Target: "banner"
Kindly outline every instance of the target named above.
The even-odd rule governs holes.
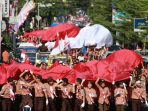
[[[2,0],[3,8],[3,17],[9,17],[9,0]]]
[[[30,2],[26,2],[26,3],[23,7],[18,15],[18,23],[14,26],[14,30],[17,32],[18,31],[20,26],[24,23],[28,16],[31,10],[35,8],[35,3],[32,1],[28,1]]]

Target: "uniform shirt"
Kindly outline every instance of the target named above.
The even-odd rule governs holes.
[[[24,95],[30,95],[31,97],[31,93],[30,88],[28,85],[29,83],[25,81],[20,81],[21,87],[21,94]]]
[[[108,87],[102,88],[100,86],[99,90],[100,94],[99,95],[98,103],[102,104],[107,103],[105,104],[109,104],[109,100],[108,97],[110,96],[110,92]]]
[[[48,97],[53,98],[56,96],[56,84],[53,84],[52,86],[47,83],[44,84]]]
[[[83,100],[83,96],[85,95],[85,91],[83,87],[81,86],[77,86],[76,91],[76,98],[82,100]]]
[[[114,92],[115,97],[116,95],[115,100],[115,104],[118,105],[124,105],[128,102],[126,101],[127,95],[127,90],[123,88],[124,89],[120,88],[116,88]]]
[[[142,88],[134,87],[132,90],[132,94],[131,98],[133,99],[137,99],[146,98],[146,94],[144,89]]]
[[[61,85],[60,87],[62,94],[62,98],[72,98],[71,94],[73,90],[73,89],[72,85],[69,84],[66,86]]]
[[[22,89],[21,80],[18,80],[16,86],[16,93],[14,94],[21,94],[22,93]]]
[[[14,96],[13,90],[13,86],[10,84],[8,83],[4,85],[1,90],[0,95],[2,95],[3,98],[12,98],[12,96]]]
[[[96,92],[97,91],[93,88],[90,89],[86,87],[85,90],[86,94],[86,98],[87,104],[93,104],[94,102],[94,97],[98,96],[97,95]]]
[[[33,86],[35,90],[35,97],[44,97],[44,91],[46,91],[44,84],[40,83],[34,83]]]

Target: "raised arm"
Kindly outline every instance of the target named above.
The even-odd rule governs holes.
[[[39,82],[36,78],[32,71],[30,69],[30,74],[32,75],[33,79],[35,82]]]
[[[100,85],[98,83],[100,79],[101,78],[98,78],[95,83],[95,84],[100,90]]]
[[[23,79],[23,75],[27,72],[29,71],[27,70],[26,70],[20,74],[19,78],[22,79]]]
[[[83,102],[81,106],[83,108],[85,105],[86,94],[84,89],[81,89],[82,98]]]

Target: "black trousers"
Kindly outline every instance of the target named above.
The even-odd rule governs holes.
[[[116,111],[125,111],[125,105],[116,105]]]
[[[43,97],[35,97],[34,102],[34,111],[43,111],[44,106],[44,102],[45,98]]]
[[[80,105],[84,102],[82,100],[76,99],[75,102],[75,106],[74,111],[85,111],[85,109],[80,107],[82,106]]]
[[[21,95],[15,95],[14,108],[13,107],[14,111],[19,111],[19,110],[20,106],[19,108],[21,101],[22,98]]]
[[[132,111],[141,111],[141,107],[142,103],[141,103],[140,99],[132,99]]]
[[[46,106],[46,111],[56,111],[55,102],[55,100],[51,98],[48,98],[49,104],[48,102],[48,106]]]
[[[66,98],[63,98],[62,101],[62,107],[61,111],[72,111],[72,107],[70,99]]]
[[[95,111],[95,103],[93,104],[87,104],[86,111]]]
[[[9,98],[3,98],[2,101],[2,111],[12,111],[12,103],[13,103],[11,99]]]

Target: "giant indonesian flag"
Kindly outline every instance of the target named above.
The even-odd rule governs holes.
[[[30,2],[26,2],[26,3],[21,10],[18,15],[18,23],[14,25],[14,30],[17,32],[20,26],[24,23],[28,16],[30,11],[35,8],[35,4],[33,0],[28,1]]]
[[[49,29],[42,30],[38,30],[31,32],[27,33],[27,31],[24,35],[24,37],[41,37],[42,40],[47,41],[52,41],[57,39],[57,33],[58,33],[60,38],[58,39],[63,39],[63,41],[66,35],[71,38],[75,38],[79,32],[80,30],[81,29],[73,24],[59,24],[59,25],[51,27],[47,28]]]
[[[68,38],[67,34],[64,39],[63,41],[62,37],[61,39],[57,33],[57,38],[54,48],[53,46],[53,50],[52,50],[50,55],[57,55],[64,51],[65,50],[69,49],[70,48],[70,44],[69,39],[71,38]]]
[[[96,24],[92,26],[87,26],[80,30],[79,34],[75,37],[77,38],[71,39],[70,40],[70,44],[71,48],[82,48],[84,46],[88,46],[97,45],[96,48],[101,48],[102,46],[106,46],[108,47],[112,45],[113,41],[113,39],[111,33],[108,29],[103,26],[99,24]]]
[[[76,78],[80,78],[88,80],[96,80],[99,76],[99,78],[112,83],[113,82],[129,79],[130,75],[130,72],[136,67],[143,62],[143,61],[142,57],[135,52],[130,50],[122,49],[124,50],[120,50],[112,54],[105,59],[100,61],[92,61],[85,63],[80,63],[76,65],[72,68],[68,67],[69,66],[64,66],[55,62],[52,67],[51,66],[48,70],[44,70],[34,66],[30,64],[18,63],[13,61],[9,64],[5,64],[3,63],[0,67],[0,85],[6,83],[8,77],[12,77],[17,78],[20,73],[26,70],[31,70],[36,75],[40,75],[45,79],[47,79],[49,77],[53,77],[55,81],[57,79],[61,79],[64,77],[68,78],[70,83],[71,83],[75,82]]]

